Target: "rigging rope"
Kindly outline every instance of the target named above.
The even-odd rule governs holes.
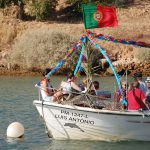
[[[113,67],[115,66],[113,66],[111,61],[107,55],[105,50],[101,47],[100,46],[99,44],[95,43],[95,41],[93,40],[94,39],[89,36],[88,38],[90,42],[91,42],[95,45],[96,49],[97,47],[106,59],[110,66],[115,76],[117,83],[118,86],[121,94],[123,98],[123,100],[126,106],[128,104],[126,103],[122,88],[121,86],[120,79],[117,73],[116,72],[115,68]]]

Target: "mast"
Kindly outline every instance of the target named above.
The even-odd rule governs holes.
[[[92,66],[90,56],[91,52],[90,54],[90,46],[88,41],[86,44],[85,50],[87,62],[86,68],[84,69],[86,69],[87,81],[88,81],[87,84],[87,89],[90,89],[92,81],[92,70],[91,72]]]
[[[128,100],[128,95],[127,97],[128,89],[128,85],[127,87],[128,83],[128,79],[127,74],[128,76],[128,70],[126,70],[126,95],[125,99]]]

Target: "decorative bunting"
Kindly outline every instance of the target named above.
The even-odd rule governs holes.
[[[65,59],[63,59],[59,62],[58,63],[45,77],[50,78],[50,76],[54,73],[65,63],[68,58],[72,56],[73,52],[81,48],[81,46],[83,42],[86,38],[87,37],[83,35],[80,39],[78,43],[76,44],[75,45],[71,50],[69,50],[67,54],[64,58]]]
[[[87,36],[90,36],[88,35],[92,36],[93,40],[94,38],[98,38],[100,40],[110,41],[115,43],[119,43],[129,45],[138,46],[139,47],[150,48],[150,44],[149,44],[142,42],[138,41],[140,42],[132,41],[133,40],[128,41],[123,39],[117,39],[111,36],[101,34],[97,34],[92,32],[88,30],[87,32]]]
[[[87,31],[87,34],[82,36],[79,41],[73,48],[69,50],[66,56],[60,61],[58,63],[46,76],[48,78],[54,73],[65,63],[68,58],[72,56],[73,52],[78,50],[81,49],[81,51],[78,62],[76,68],[74,72],[75,77],[80,77],[82,71],[84,70],[82,66],[81,65],[82,62],[86,62],[86,58],[83,53],[84,51],[84,44],[86,43],[87,39],[98,48],[103,55],[106,59],[110,66],[113,72],[120,91],[122,96],[123,96],[123,99],[125,99],[124,96],[121,86],[120,80],[120,76],[117,74],[115,69],[110,59],[105,50],[99,45],[95,42],[95,38],[97,38],[101,40],[110,41],[116,43],[120,43],[130,45],[141,47],[150,48],[150,44],[144,43],[145,42],[128,41],[121,39],[115,39],[115,38],[111,36],[107,36],[102,34],[97,34],[90,31]],[[125,103],[127,104],[126,101]]]
[[[81,72],[83,72],[83,69],[81,65],[76,75],[77,79],[78,78],[81,76]]]
[[[86,44],[86,38],[83,39],[82,49],[80,54],[79,59],[77,63],[77,65],[74,72],[74,75],[75,77],[81,65],[84,51],[85,47],[84,44]]]

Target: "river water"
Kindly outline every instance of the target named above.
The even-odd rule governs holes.
[[[78,141],[72,140],[66,141],[50,140],[45,132],[45,128],[43,123],[40,119],[38,113],[36,109],[33,105],[33,100],[38,99],[38,94],[37,90],[34,86],[38,81],[41,77],[12,77],[6,76],[8,77],[1,76],[0,79],[0,150],[84,150],[122,150],[134,150],[132,149],[139,150],[146,150],[150,149],[150,142],[127,141],[121,142],[111,142],[89,141]],[[17,121],[23,124],[25,129],[25,134],[23,139],[18,140],[14,139],[10,139],[6,137],[6,131],[9,124],[16,121]],[[104,77],[100,79],[95,79],[100,81],[100,85],[104,87],[109,90],[114,87],[114,77]],[[54,86],[58,86],[63,77],[53,77],[51,80]]]

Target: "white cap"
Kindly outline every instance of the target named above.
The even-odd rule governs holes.
[[[148,82],[149,84],[150,80],[150,76],[149,78],[148,76],[145,82]]]

